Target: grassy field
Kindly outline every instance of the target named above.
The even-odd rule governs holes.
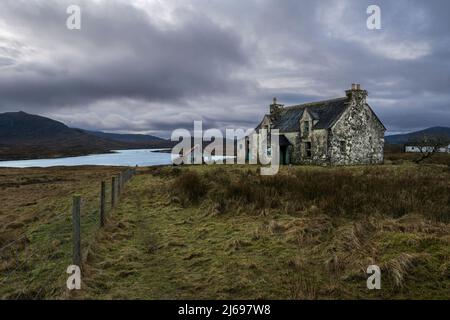
[[[93,167],[72,167],[74,168],[22,169],[0,168],[0,298],[7,299],[39,299],[60,297],[64,292],[66,277],[65,271],[71,260],[71,207],[72,195],[77,194],[83,196],[82,209],[82,223],[83,251],[85,252],[90,239],[95,235],[98,223],[98,197],[101,179],[108,179],[119,172],[121,168]]]
[[[414,298],[449,299],[450,292],[450,171],[445,161],[417,166],[402,158],[388,159],[386,165],[367,167],[283,167],[276,177],[262,177],[255,166],[207,166],[142,168],[127,186],[119,204],[109,217],[106,228],[99,230],[96,222],[98,185],[101,179],[108,179],[120,169],[100,168],[0,170],[2,192],[0,214],[2,226],[0,248],[25,231],[26,241],[16,243],[8,254],[1,251],[0,298],[162,299],[361,299],[392,299]],[[64,289],[65,269],[70,262],[70,195],[82,192],[85,199],[85,259],[82,290],[68,294]],[[382,272],[382,290],[369,291],[366,287],[366,267],[371,264],[380,265]],[[12,271],[18,261],[26,264],[8,280],[3,276]],[[57,274],[45,282],[52,273]]]

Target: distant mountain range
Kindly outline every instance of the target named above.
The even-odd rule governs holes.
[[[149,135],[123,134],[106,133],[98,131],[90,131],[81,129],[71,128],[60,122],[44,117],[23,112],[9,112],[0,114],[0,160],[27,159],[31,159],[52,157],[75,156],[96,153],[106,153],[112,150],[127,149],[156,148],[167,148],[172,146],[174,142]]]
[[[433,127],[426,129],[405,134],[390,135],[385,137],[385,142],[388,144],[397,144],[401,145],[406,144],[419,138],[424,136],[424,135],[428,136],[432,136],[447,137],[450,141],[450,127]]]

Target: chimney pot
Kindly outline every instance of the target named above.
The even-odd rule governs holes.
[[[356,90],[356,84],[354,83],[352,83],[351,88],[351,90]]]
[[[360,84],[357,84],[356,86],[356,90],[360,90],[361,88]]]

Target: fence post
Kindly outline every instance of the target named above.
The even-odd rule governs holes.
[[[118,186],[118,195],[120,195],[122,191],[121,189],[122,189],[121,181],[122,179],[122,175],[120,172],[118,175],[118,184],[117,182]]]
[[[73,227],[73,255],[72,259],[75,266],[81,267],[81,223],[80,225],[81,197],[77,195],[73,197],[72,217]]]
[[[105,181],[102,181],[101,183],[100,202],[100,227],[104,227],[105,223],[105,207],[106,189],[106,185]]]
[[[112,177],[111,186],[111,207],[112,209],[115,205],[116,201],[116,177]]]

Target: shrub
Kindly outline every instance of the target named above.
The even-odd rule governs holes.
[[[250,214],[260,214],[261,212],[284,211],[288,209],[290,214],[302,211],[306,212],[310,207],[316,207],[318,211],[332,216],[337,215],[353,216],[382,214],[394,217],[400,217],[410,213],[418,213],[436,221],[448,222],[450,211],[450,187],[448,174],[440,169],[428,169],[409,167],[366,167],[361,169],[349,168],[336,168],[328,169],[295,167],[273,176],[265,176],[250,174],[248,170],[229,170],[225,168],[216,168],[208,170],[200,176],[196,171],[184,171],[180,176],[175,178],[172,191],[184,203],[194,203],[200,201],[208,194],[208,198],[214,208],[221,213],[230,212],[244,212]]]
[[[199,202],[201,198],[205,196],[207,192],[207,185],[196,171],[185,171],[175,178],[171,186],[171,191],[173,196],[178,197],[181,201],[183,205],[190,203],[194,204]]]

